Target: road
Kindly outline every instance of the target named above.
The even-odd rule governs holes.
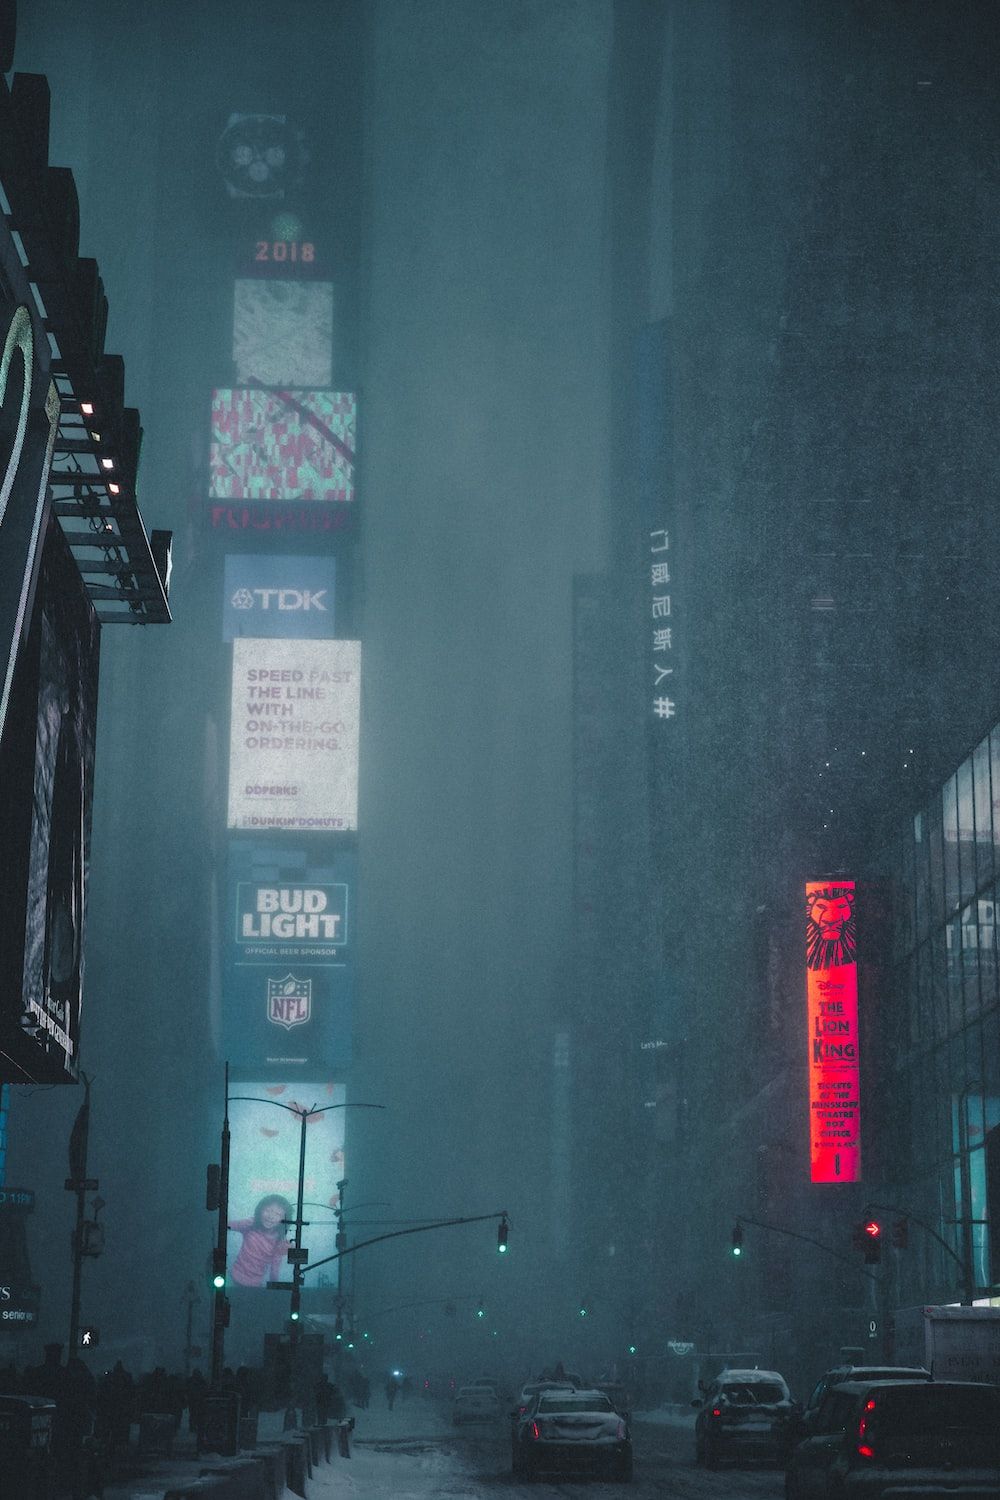
[[[427,1431],[425,1436],[377,1436],[356,1445],[359,1458],[366,1452],[381,1457],[383,1464],[398,1460],[399,1486],[396,1492],[426,1500],[573,1500],[707,1500],[779,1500],[783,1493],[783,1470],[760,1466],[725,1467],[711,1472],[694,1465],[691,1428],[649,1423],[636,1418],[633,1425],[635,1469],[633,1482],[628,1485],[575,1478],[526,1482],[511,1473],[509,1440],[504,1428],[468,1427],[455,1431]],[[382,1481],[392,1488],[388,1469],[382,1469]],[[417,1483],[414,1466],[420,1469]],[[355,1487],[363,1494],[365,1485]]]

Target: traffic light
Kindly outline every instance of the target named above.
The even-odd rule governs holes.
[[[908,1248],[908,1218],[903,1217],[893,1222],[891,1233],[891,1241],[894,1248],[902,1250]]]
[[[507,1250],[508,1231],[509,1227],[506,1215],[504,1215],[498,1227],[497,1240],[497,1249],[499,1254],[505,1254]]]
[[[226,1249],[215,1247],[212,1252],[212,1284],[217,1290],[221,1290],[225,1285],[226,1279]]]
[[[864,1222],[863,1230],[865,1238],[864,1251],[864,1258],[865,1264],[879,1264],[881,1259],[881,1225],[876,1221],[870,1219]]]
[[[580,1317],[585,1318],[588,1314],[588,1309],[585,1300],[581,1299],[578,1311]]]
[[[476,1314],[477,1318],[481,1320],[485,1318],[485,1309],[481,1300],[477,1307]]]
[[[732,1230],[732,1256],[738,1258],[742,1255],[743,1233],[741,1224],[737,1221]]]
[[[628,1346],[628,1354],[631,1356],[635,1356],[637,1352],[637,1346],[633,1343]]]

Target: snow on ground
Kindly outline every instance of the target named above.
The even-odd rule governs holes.
[[[350,1459],[337,1458],[329,1467],[317,1469],[309,1486],[309,1500],[415,1500],[423,1500],[446,1489],[451,1500],[477,1500],[482,1495],[456,1455],[440,1448],[441,1439],[454,1435],[445,1407],[419,1397],[397,1402],[391,1412],[384,1405],[357,1412]]]
[[[642,1425],[647,1424],[674,1427],[693,1431],[696,1417],[696,1409],[679,1405],[668,1405],[657,1409],[637,1411],[633,1414],[633,1425]]]

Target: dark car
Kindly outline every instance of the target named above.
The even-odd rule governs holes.
[[[543,1472],[560,1473],[583,1470],[623,1481],[631,1480],[633,1463],[632,1444],[627,1415],[616,1411],[610,1399],[600,1391],[569,1388],[562,1390],[546,1390],[536,1394],[513,1433],[512,1466],[514,1473],[530,1479]]]
[[[791,1424],[797,1411],[783,1377],[778,1372],[756,1369],[729,1369],[722,1372],[705,1389],[704,1396],[691,1404],[700,1408],[695,1423],[695,1461],[715,1469],[724,1458],[781,1461],[785,1458],[791,1435]]]
[[[1000,1387],[963,1382],[907,1380],[874,1382],[841,1382],[827,1390],[808,1434],[791,1453],[786,1473],[786,1500],[881,1500],[885,1497],[911,1496],[926,1500],[1000,1500]]]
[[[792,1425],[792,1445],[809,1435],[818,1411],[827,1392],[832,1386],[848,1382],[885,1380],[900,1381],[914,1380],[927,1381],[932,1378],[930,1371],[922,1367],[879,1365],[845,1365],[832,1367],[821,1376],[800,1413],[795,1416]]]

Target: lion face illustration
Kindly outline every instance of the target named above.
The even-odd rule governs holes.
[[[807,897],[807,964],[810,969],[822,969],[857,963],[857,951],[853,890],[834,886],[811,892]]]

